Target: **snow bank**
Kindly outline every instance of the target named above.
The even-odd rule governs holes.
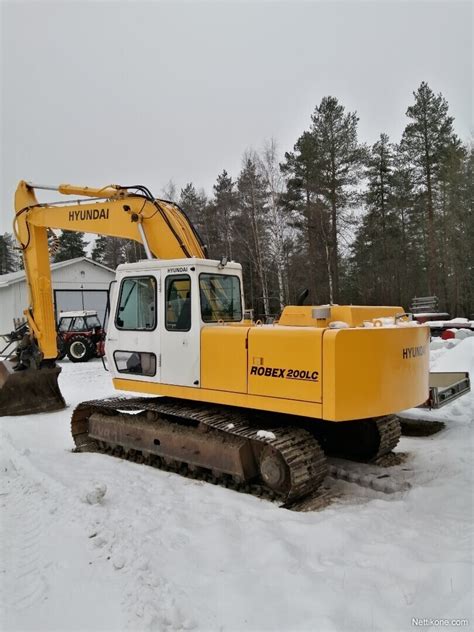
[[[474,382],[474,337],[469,337],[458,341],[453,345],[453,341],[438,341],[430,343],[430,349],[442,350],[442,353],[435,355],[431,364],[431,370],[440,372],[447,371],[469,371]],[[440,346],[438,342],[443,342],[444,344]]]

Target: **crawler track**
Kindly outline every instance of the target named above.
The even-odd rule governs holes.
[[[401,432],[401,427],[398,418],[394,415],[389,415],[376,420],[375,422],[379,436],[379,446],[376,454],[372,457],[371,461],[376,461],[385,455],[389,454],[396,446],[400,440]]]
[[[258,425],[251,425],[245,414],[238,410],[199,404],[178,400],[139,398],[127,399],[113,399],[84,402],[77,407],[73,414],[71,428],[77,451],[99,451],[178,472],[182,474],[221,484],[262,497],[278,500],[288,507],[306,497],[313,497],[327,473],[326,458],[316,439],[304,429],[292,427],[273,427],[260,430]],[[219,441],[223,451],[233,441],[236,451],[250,447],[255,463],[246,467],[251,476],[231,474],[232,464],[225,462],[220,470],[214,458],[210,467],[199,465],[200,454],[190,453],[187,459],[172,457],[158,438],[171,431],[178,439],[173,439],[177,452],[184,447],[178,443],[181,434],[192,441],[199,441],[203,433],[207,433],[203,443]],[[90,426],[96,423],[105,430],[100,438],[90,436]],[[153,440],[157,447],[146,441],[151,432],[157,438]],[[112,431],[107,431],[107,416],[110,420]]]
[[[188,477],[224,486],[262,498],[279,502],[283,507],[297,511],[312,511],[327,505],[331,500],[331,492],[322,484],[328,472],[328,465],[321,444],[330,455],[337,448],[337,456],[347,459],[372,462],[383,467],[400,438],[400,425],[395,415],[352,423],[349,429],[338,428],[339,424],[330,424],[337,434],[323,435],[309,431],[317,425],[313,422],[305,428],[288,426],[288,417],[267,416],[250,419],[248,411],[167,398],[114,398],[80,403],[72,415],[71,428],[77,451],[96,451],[181,474]],[[350,451],[360,441],[363,445],[363,457]],[[331,477],[344,478],[331,464],[329,471]],[[277,423],[270,427],[269,420]],[[340,441],[349,434],[348,440]]]
[[[396,415],[389,415],[377,418],[333,423],[325,421],[315,423],[314,420],[304,425],[317,438],[327,455],[362,462],[376,462],[383,457],[391,453],[398,443],[401,435],[400,423]]]

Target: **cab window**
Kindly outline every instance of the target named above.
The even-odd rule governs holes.
[[[201,308],[201,317],[204,322],[215,322],[219,321],[232,322],[238,322],[242,320],[242,310],[240,284],[240,278],[234,275],[226,275],[201,273],[199,277]]]
[[[127,330],[153,330],[156,326],[156,281],[154,277],[129,277],[122,280],[116,316],[116,325],[118,329]]]
[[[189,331],[191,328],[191,280],[189,275],[174,275],[166,277],[165,290],[165,325],[167,330],[174,331]]]
[[[60,332],[67,332],[69,329],[71,324],[72,318],[68,317],[66,318],[61,318],[59,325],[59,328],[58,328]]]
[[[97,327],[101,327],[101,324],[97,316],[88,316],[86,319],[88,329],[93,329]]]
[[[85,319],[82,317],[76,317],[74,323],[73,330],[76,331],[86,331],[87,329],[86,322],[85,324]]]
[[[154,376],[156,373],[156,355],[149,352],[114,351],[114,358],[117,369],[120,373],[125,373],[150,376]]]

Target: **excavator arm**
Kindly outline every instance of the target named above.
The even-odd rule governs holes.
[[[61,368],[54,363],[57,356],[56,333],[48,242],[48,228],[91,233],[135,240],[143,244],[148,258],[172,259],[188,257],[207,258],[206,248],[185,213],[174,203],[154,198],[146,187],[109,185],[101,189],[68,185],[50,186],[34,185],[21,180],[15,193],[15,210],[14,231],[22,250],[29,293],[29,305],[25,312],[29,331],[10,335],[10,341],[17,341],[16,360],[8,359],[0,363],[0,416],[46,412],[64,408],[65,403],[58,385],[58,378]],[[71,202],[39,203],[35,193],[36,189],[52,190],[64,195],[81,196]]]
[[[148,258],[170,259],[188,257],[206,258],[206,250],[199,236],[184,212],[173,203],[153,198],[150,192],[143,186],[128,187],[110,185],[100,189],[63,184],[56,187],[34,185],[21,180],[15,193],[15,234],[23,252],[26,275],[29,289],[30,304],[25,313],[29,326],[37,342],[43,358],[52,360],[57,357],[56,335],[47,234],[48,229],[55,229],[91,233],[135,240],[143,244]],[[71,204],[63,202],[40,204],[35,196],[35,189],[53,190],[65,195],[81,196],[86,199],[74,200]]]

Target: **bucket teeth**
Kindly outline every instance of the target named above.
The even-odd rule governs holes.
[[[48,412],[64,409],[66,405],[58,384],[58,377],[62,369],[57,366],[49,366],[37,369],[14,370],[15,362],[10,360],[0,361],[0,416],[14,416]]]

